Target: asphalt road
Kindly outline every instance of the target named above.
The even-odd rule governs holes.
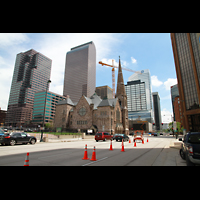
[[[34,145],[30,145],[0,146],[0,166],[23,166],[25,161],[26,153],[29,152],[29,165],[32,166],[174,166],[181,165],[186,166],[185,162],[181,159],[178,153],[178,149],[169,148],[170,142],[175,139],[170,136],[161,136],[157,137],[151,136],[153,137],[148,137],[149,141],[147,144],[147,137],[145,137],[145,144],[137,143],[137,147],[133,147],[133,143],[124,142],[125,148],[124,146],[125,152],[121,152],[121,142],[113,141],[113,151],[109,151],[110,145],[110,141],[105,142],[101,141],[97,142],[93,140],[82,140],[70,142],[50,143],[38,143]],[[97,161],[83,160],[82,159],[84,155],[85,147],[86,143],[88,147],[88,157],[91,159],[94,145],[96,148],[96,155]]]

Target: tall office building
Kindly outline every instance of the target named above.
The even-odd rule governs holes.
[[[65,73],[64,82],[63,95],[65,96],[69,95],[71,100],[74,102],[78,102],[81,96],[84,95],[87,97],[89,97],[93,95],[95,91],[96,83],[96,49],[94,44],[91,40],[91,42],[89,42],[73,48],[71,48],[71,51],[67,52],[66,56]]]
[[[138,119],[139,118],[144,121],[148,121],[148,122],[152,123],[153,119],[152,105],[151,86],[151,84],[150,73],[148,69],[144,70],[141,70],[144,72],[140,74],[136,73],[129,77],[127,84],[128,85],[125,85],[127,97],[128,113],[129,119],[134,120]]]
[[[156,130],[161,130],[162,128],[161,122],[162,124],[161,114],[160,99],[158,92],[153,92],[152,94],[153,98],[154,112],[155,129]]]
[[[11,86],[9,99],[6,120],[6,124],[14,126],[22,126],[26,123],[30,123],[32,116],[33,105],[34,97],[35,92],[42,90],[46,90],[47,82],[50,78],[52,60],[40,53],[32,49],[22,53],[17,54],[16,59],[12,82]]]
[[[174,121],[176,121],[176,118],[174,106],[175,98],[178,97],[179,97],[178,84],[177,84],[173,86],[171,86],[171,93],[172,105],[173,111]]]
[[[174,58],[178,83],[179,95],[180,99],[181,109],[183,113],[183,124],[182,124],[187,131],[200,131],[200,107],[199,109],[200,101],[200,33],[171,33],[171,38]]]
[[[66,99],[67,98],[63,96],[52,92],[51,91],[47,91],[47,98],[46,95],[46,90],[41,91],[37,92],[36,92],[34,96],[33,113],[32,119],[32,123],[37,124],[43,124],[43,119],[45,124],[46,123],[52,122],[54,121],[55,113],[56,106],[58,102]],[[44,119],[44,115],[45,97],[46,99],[45,117],[45,121]]]

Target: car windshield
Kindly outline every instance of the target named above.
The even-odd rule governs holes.
[[[188,142],[191,143],[196,144],[200,144],[200,134],[191,134],[189,137]]]
[[[123,134],[115,134],[115,136],[123,136]]]
[[[102,135],[102,133],[96,133],[96,135]]]

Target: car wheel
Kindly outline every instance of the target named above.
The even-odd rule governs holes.
[[[182,149],[180,149],[179,153],[182,159],[185,160],[185,158],[186,160],[185,155]]]
[[[17,143],[16,142],[15,140],[11,140],[10,143],[11,146],[13,146]]]
[[[98,142],[98,140],[95,141]]]
[[[35,144],[36,140],[35,142],[35,139],[31,139],[30,144]]]

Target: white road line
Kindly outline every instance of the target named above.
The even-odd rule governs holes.
[[[82,165],[82,166],[86,166],[100,161],[108,158],[109,157],[105,157],[96,161],[92,162]]]

